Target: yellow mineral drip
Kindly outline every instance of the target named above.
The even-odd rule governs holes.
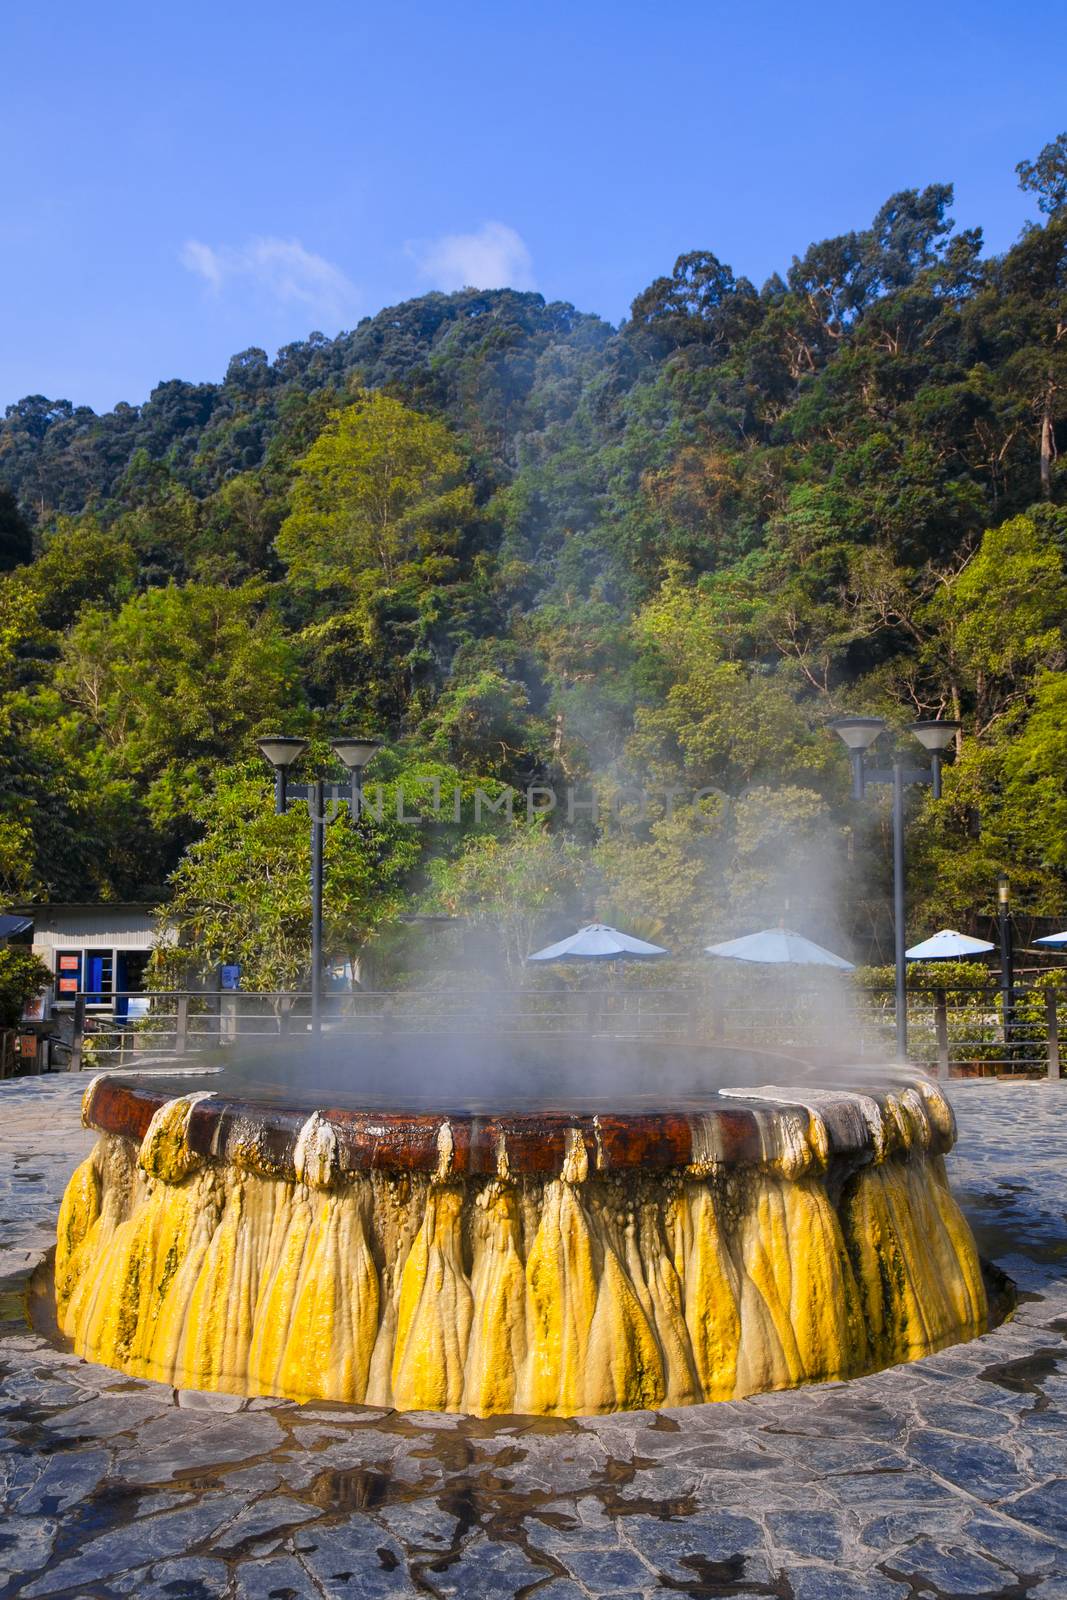
[[[474,1264],[471,1286],[474,1307],[468,1356],[464,1408],[480,1415],[515,1411],[516,1395],[526,1355],[526,1280],[521,1254],[521,1237],[517,1198],[512,1186],[499,1181],[484,1191],[484,1201],[475,1217]]]
[[[141,1143],[106,1134],[70,1179],[58,1222],[55,1277],[58,1322],[82,1356],[181,1387],[494,1414],[513,1412],[565,1415],[721,1399],[877,1369],[984,1331],[988,1310],[974,1241],[948,1189],[940,1153],[951,1114],[936,1095],[901,1092],[880,1108],[854,1104],[848,1116],[870,1124],[873,1162],[833,1176],[833,1140],[844,1125],[832,1096],[767,1127],[762,1165],[728,1169],[711,1145],[689,1170],[664,1174],[605,1170],[602,1149],[592,1170],[583,1136],[572,1130],[559,1177],[517,1176],[498,1147],[495,1176],[457,1177],[452,1128],[442,1122],[434,1176],[342,1173],[334,1128],[316,1114],[305,1123],[288,1177],[197,1158],[187,1143],[193,1096],[162,1107]]]
[[[460,1187],[433,1185],[428,1193],[422,1227],[408,1256],[401,1279],[392,1377],[393,1403],[401,1409],[459,1410],[463,1396],[467,1348],[472,1318],[472,1297],[463,1266],[461,1225],[464,1193]]]
[[[713,1189],[708,1183],[688,1182],[683,1186],[672,1208],[673,1266],[682,1289],[686,1329],[697,1381],[696,1399],[716,1400],[733,1398],[735,1391],[740,1329],[739,1295],[740,1275],[726,1248]]]
[[[539,1414],[571,1415],[582,1410],[589,1335],[596,1304],[596,1265],[592,1238],[580,1199],[572,1185],[560,1179],[545,1187],[540,1224],[526,1263],[529,1357],[523,1396],[523,1409]]]

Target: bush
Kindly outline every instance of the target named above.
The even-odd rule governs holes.
[[[25,1005],[51,982],[51,972],[30,950],[23,947],[8,946],[0,948],[0,1027],[15,1028],[20,1022]]]

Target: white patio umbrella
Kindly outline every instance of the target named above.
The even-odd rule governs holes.
[[[617,961],[631,959],[650,959],[667,955],[668,950],[600,923],[592,923],[581,928],[576,933],[529,956],[528,961],[547,962],[585,960]]]
[[[1067,931],[1057,933],[1039,937],[1032,942],[1037,945],[1045,945],[1051,948],[1063,948],[1067,947]]]
[[[773,928],[704,948],[706,953],[714,956],[756,963],[824,966],[843,971],[854,971],[853,964],[798,933],[782,928]]]
[[[914,961],[963,960],[992,951],[995,947],[992,943],[962,934],[954,930],[945,929],[905,951],[906,959]]]

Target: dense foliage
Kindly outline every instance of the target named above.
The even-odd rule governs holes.
[[[980,232],[954,230],[949,185],[892,195],[868,228],[814,244],[759,289],[706,250],[690,252],[640,294],[622,327],[513,291],[432,294],[365,319],[353,332],[235,356],[221,385],[169,382],[106,415],[36,395],[9,406],[0,433],[0,887],[9,896],[133,896],[176,877],[184,905],[199,881],[237,879],[230,906],[262,919],[262,875],[296,825],[256,820],[245,762],[258,732],[361,727],[388,740],[392,772],[462,771],[465,783],[598,785],[616,805],[568,818],[562,801],[535,842],[501,819],[472,841],[460,824],[428,846],[376,833],[381,906],[419,903],[482,915],[498,902],[531,938],[514,886],[546,869],[523,903],[610,908],[689,943],[782,911],[817,934],[856,935],[877,959],[884,917],[885,821],[879,802],[851,807],[844,756],[824,724],[846,707],[904,722],[945,713],[964,725],[942,804],[915,799],[911,898],[915,925],[968,922],[991,905],[997,869],[1010,870],[1032,912],[1067,913],[1067,655],[1064,648],[1067,530],[1067,135],[1018,168],[1041,216],[1002,257],[984,256]],[[371,937],[356,845],[334,864],[341,945]],[[277,905],[276,971],[292,966],[289,910]],[[643,810],[624,802],[636,783],[655,791]],[[844,901],[846,929],[833,929],[829,906]]]

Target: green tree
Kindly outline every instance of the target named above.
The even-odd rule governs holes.
[[[86,608],[64,640],[56,677],[56,713],[63,740],[71,754],[85,762],[87,781],[97,784],[114,781],[131,788],[158,827],[191,817],[218,769],[247,747],[257,734],[278,729],[298,702],[293,653],[262,587],[252,584],[236,589],[194,583],[151,590],[128,601],[114,614],[94,606]]]
[[[455,548],[463,522],[474,512],[471,486],[463,481],[464,461],[447,426],[382,394],[368,394],[335,414],[298,466],[289,513],[278,536],[278,549],[294,585],[328,593],[360,593],[369,573],[377,583],[393,586],[411,563],[443,556]]]
[[[36,997],[51,981],[51,971],[29,949],[16,946],[0,947],[0,1027],[11,1028],[17,1026],[27,1003]]]
[[[1025,192],[1037,194],[1039,210],[1051,217],[1057,216],[1067,205],[1067,130],[1044,146],[1034,161],[1025,160],[1018,163],[1015,170],[1019,177],[1019,186]]]
[[[549,832],[542,822],[526,823],[516,821],[504,833],[473,836],[454,859],[433,864],[431,904],[484,930],[485,960],[501,962],[514,977],[549,926],[579,903],[585,871],[585,856],[576,843]]]
[[[187,851],[172,878],[172,894],[165,911],[165,925],[178,935],[176,948],[160,941],[155,952],[156,977],[164,982],[210,972],[224,962],[241,964],[243,986],[249,989],[294,989],[307,984],[310,943],[310,833],[307,810],[300,805],[276,816],[270,787],[260,771],[244,764],[226,771],[215,790],[200,801],[194,816],[203,834]],[[407,910],[417,886],[415,874],[434,844],[434,830],[398,820],[397,796],[403,790],[403,816],[431,816],[433,789],[417,782],[417,767],[382,785],[380,822],[372,814],[354,829],[342,818],[328,824],[325,837],[324,938],[328,954],[356,959]],[[371,793],[375,810],[380,796]]]
[[[9,570],[31,560],[33,552],[32,530],[20,510],[14,494],[0,485],[0,572]]]

